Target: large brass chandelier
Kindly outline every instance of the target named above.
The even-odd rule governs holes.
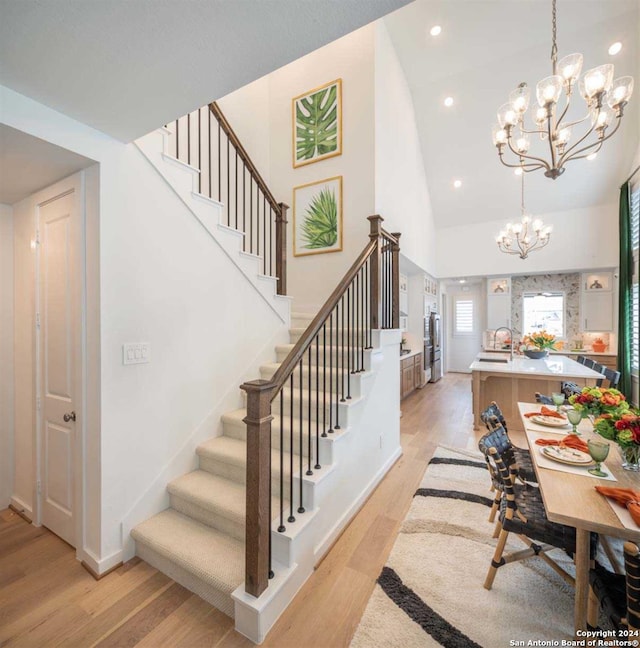
[[[542,249],[549,243],[552,230],[552,226],[547,226],[539,219],[534,219],[525,212],[524,185],[524,173],[521,177],[521,221],[514,224],[508,223],[505,229],[500,232],[496,239],[500,251],[509,254],[517,255],[524,260],[530,252]]]
[[[633,92],[633,77],[625,76],[613,80],[614,66],[610,64],[601,65],[586,72],[579,81],[583,63],[583,55],[575,52],[558,61],[556,38],[557,29],[556,10],[556,0],[552,0],[552,42],[551,57],[553,74],[538,82],[536,88],[537,106],[532,107],[531,117],[534,127],[530,129],[525,125],[525,115],[530,103],[530,90],[526,83],[521,83],[509,96],[509,101],[499,108],[497,115],[499,123],[493,127],[493,141],[502,164],[528,172],[544,169],[545,176],[555,179],[564,172],[566,163],[572,160],[584,158],[598,152],[606,140],[613,136],[620,126],[624,109]],[[576,85],[586,103],[587,115],[578,120],[565,122]],[[547,158],[529,154],[531,142],[530,136],[537,136],[548,145],[549,150]],[[574,134],[574,127],[590,120],[590,128],[582,134]],[[516,157],[512,163],[505,161],[505,147]],[[558,104],[563,90],[565,97],[563,108]]]

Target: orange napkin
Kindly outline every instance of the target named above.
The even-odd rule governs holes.
[[[595,486],[596,491],[603,495],[612,499],[621,505],[626,507],[635,523],[640,527],[640,492],[625,488],[621,488],[600,486]]]
[[[536,439],[535,444],[543,446],[554,446],[567,447],[587,453],[589,453],[587,443],[578,437],[577,435],[570,434],[559,440],[555,439]]]
[[[528,418],[539,415],[559,418],[562,419],[566,419],[566,417],[557,411],[549,408],[543,405],[542,406],[540,412],[533,412],[525,413],[524,416]]]

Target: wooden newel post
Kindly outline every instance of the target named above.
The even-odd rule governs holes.
[[[391,248],[392,256],[392,329],[400,329],[399,314],[399,254],[400,250],[399,241],[401,233],[392,233],[397,242],[392,244]]]
[[[288,220],[286,219],[289,206],[284,203],[279,203],[280,208],[276,218],[276,275],[278,279],[277,290],[277,294],[282,295],[287,295],[287,235],[286,228]]]
[[[380,329],[382,300],[381,299],[381,283],[380,279],[381,271],[382,243],[382,223],[384,219],[378,215],[373,215],[368,217],[370,224],[370,232],[369,236],[371,240],[376,242],[376,250],[371,254],[370,279],[370,325],[371,329]]]
[[[246,501],[245,586],[245,592],[257,597],[267,588],[270,568],[271,484],[270,474],[271,470],[271,422],[273,418],[271,414],[271,399],[274,386],[272,382],[263,380],[244,382],[241,387],[247,394],[247,415],[244,419],[247,429],[247,468]]]

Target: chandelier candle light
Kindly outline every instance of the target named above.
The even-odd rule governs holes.
[[[613,80],[614,66],[610,64],[601,65],[586,72],[579,82],[584,57],[578,53],[571,54],[558,61],[556,39],[556,0],[552,0],[552,42],[551,57],[553,74],[538,82],[536,89],[537,106],[533,107],[531,118],[535,127],[531,131],[525,127],[525,115],[530,103],[530,90],[526,83],[522,83],[509,95],[509,101],[498,110],[498,124],[493,127],[493,142],[497,149],[500,160],[505,166],[519,168],[526,172],[544,169],[544,176],[555,179],[562,174],[568,161],[587,157],[598,152],[602,146],[619,128],[625,106],[633,93],[633,77],[625,76]],[[586,103],[587,115],[576,121],[564,122],[576,85]],[[530,134],[548,142],[549,157],[545,158],[529,154],[530,144]],[[590,119],[590,128],[570,145],[574,127]],[[504,161],[505,146],[517,157],[513,164]],[[565,97],[564,108],[559,105],[560,95],[564,89]]]
[[[496,239],[500,251],[509,254],[516,254],[522,259],[526,259],[529,252],[539,250],[549,244],[552,226],[544,226],[543,222],[539,219],[532,219],[529,215],[525,213],[524,190],[524,173],[521,178],[521,221],[515,224],[507,223],[505,230],[500,232]]]

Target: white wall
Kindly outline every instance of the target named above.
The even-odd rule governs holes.
[[[504,221],[493,221],[456,227],[442,228],[437,231],[437,273],[439,277],[454,277],[551,272],[560,272],[582,269],[612,268],[618,266],[618,204],[612,204],[549,214],[534,214],[553,227],[553,233],[549,244],[543,250],[532,252],[525,261],[514,255],[510,255],[500,252],[496,243],[496,236],[505,225]]]
[[[88,358],[96,358],[95,344],[100,344],[100,394],[87,395],[87,406],[101,407],[97,424],[88,429],[84,448],[99,448],[99,454],[87,454],[86,497],[100,512],[101,530],[85,530],[84,550],[102,570],[121,559],[121,522],[170,464],[179,455],[186,470],[195,462],[193,447],[200,439],[216,434],[221,411],[241,405],[239,385],[243,380],[257,377],[258,364],[273,357],[273,341],[281,341],[285,332],[281,321],[186,209],[134,145],[125,145],[5,88],[0,88],[4,123],[100,162],[99,180],[93,176],[93,191],[99,191],[99,232],[90,232],[93,243],[99,245],[100,267],[89,272],[88,299],[99,293],[99,332],[95,330],[95,303],[87,323],[93,322],[94,330],[87,333]],[[122,366],[122,344],[139,341],[150,342],[151,362],[145,365]],[[87,523],[97,523],[90,512],[84,512]]]
[[[371,24],[290,64],[220,100],[222,109],[256,164],[277,200],[290,204],[288,232],[288,293],[294,297],[295,310],[315,311],[321,306],[368,241],[369,223],[366,218],[374,213],[374,135],[374,49],[375,27]],[[342,155],[297,168],[292,165],[292,98],[338,78],[342,78],[343,136],[343,151]],[[343,176],[343,248],[341,252],[293,257],[292,235],[293,227],[293,187],[339,175]],[[264,147],[269,147],[269,160],[265,165]],[[263,107],[268,96],[268,109]]]
[[[13,259],[13,211],[10,205],[0,204],[0,510],[9,506],[13,480],[13,437],[14,415],[13,363],[13,331],[14,291],[13,282],[14,278]]]
[[[33,514],[33,492],[34,488],[33,449],[35,393],[34,356],[34,309],[35,251],[32,246],[36,231],[35,212],[30,198],[26,198],[13,206],[14,236],[14,410],[14,441],[12,503],[15,507],[26,512],[30,518]]]
[[[403,233],[400,242],[402,254],[428,272],[435,273],[435,228],[412,98],[405,76],[384,22],[379,20],[375,24],[375,211],[385,218],[384,226],[387,231]]]

